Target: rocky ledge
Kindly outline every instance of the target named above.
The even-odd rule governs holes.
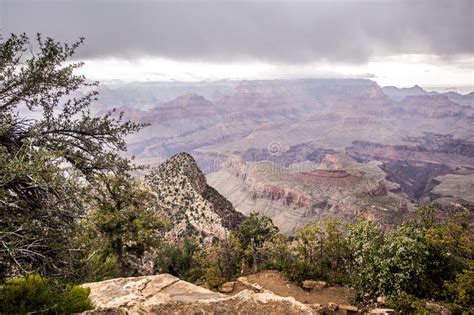
[[[319,311],[301,303],[290,297],[282,297],[265,290],[258,292],[250,290],[245,290],[235,295],[230,296],[214,292],[181,280],[168,274],[114,279],[100,282],[83,284],[91,289],[90,297],[95,306],[94,310],[86,312],[86,314],[319,314]]]

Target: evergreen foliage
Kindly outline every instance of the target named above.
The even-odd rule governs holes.
[[[70,45],[57,42],[50,38],[44,39],[38,34],[36,41],[37,51],[30,50],[31,42],[25,34],[13,35],[0,43],[0,218],[0,279],[13,275],[17,272],[25,274],[36,272],[52,277],[65,276],[72,273],[70,255],[77,219],[85,214],[86,207],[83,198],[91,190],[90,186],[94,177],[114,170],[117,165],[128,164],[116,152],[125,149],[124,136],[140,129],[142,125],[121,121],[121,116],[116,120],[111,112],[101,117],[92,116],[89,109],[90,104],[96,97],[96,92],[83,93],[81,89],[96,85],[74,73],[83,63],[66,63],[82,43],[83,39]]]
[[[24,277],[18,277],[10,279],[0,287],[0,313],[5,314],[17,313],[24,314],[32,312],[39,312],[49,314],[67,314],[84,312],[94,307],[89,299],[90,289],[72,285],[61,283],[57,281],[49,281],[35,274]]]
[[[241,226],[237,230],[235,235],[241,246],[244,252],[244,258],[246,261],[247,265],[251,265],[254,273],[258,271],[258,267],[261,260],[260,255],[261,249],[265,241],[271,240],[278,232],[278,228],[273,223],[270,218],[266,217],[266,216],[256,212],[252,212],[244,221]]]
[[[100,255],[102,263],[109,261],[112,254],[115,261],[114,277],[123,277],[132,275],[137,273],[137,267],[142,265],[142,259],[146,252],[158,247],[161,232],[165,227],[165,223],[156,211],[156,198],[145,184],[134,179],[123,170],[121,173],[100,177],[91,201],[91,213],[84,225],[96,232],[97,238],[95,255]]]

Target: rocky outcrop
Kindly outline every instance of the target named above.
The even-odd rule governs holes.
[[[429,95],[428,94],[430,93],[425,90],[417,85],[414,86],[409,88],[398,88],[394,86],[386,86],[382,88],[383,92],[394,101],[401,101],[405,98],[409,96]]]
[[[427,134],[422,137],[409,137],[405,140],[410,144],[404,145],[384,145],[376,143],[358,141],[354,141],[352,146],[346,148],[346,153],[357,160],[365,162],[377,160],[382,162],[381,169],[387,173],[387,179],[400,184],[399,188],[395,190],[418,202],[428,202],[432,201],[430,196],[433,189],[439,182],[434,179],[439,176],[457,172],[458,170],[465,169],[465,175],[474,173],[474,142],[456,139],[449,136],[438,135],[434,134]]]
[[[273,184],[266,184],[253,187],[249,189],[249,193],[250,197],[254,200],[258,198],[262,198],[267,199],[273,201],[281,201],[283,205],[288,206],[294,206],[299,207],[310,208],[311,206],[311,197],[307,196],[300,192],[292,190],[286,187],[281,187],[277,185]]]
[[[239,226],[242,221],[244,216],[240,212],[236,212],[231,202],[224,197],[216,190],[212,186],[207,186],[207,189],[202,193],[203,198],[212,204],[214,211],[222,220],[222,224],[225,228],[230,229],[235,229]]]
[[[374,83],[362,90],[360,94],[360,97],[367,98],[385,98],[387,97],[384,93],[382,89],[378,84],[374,82]]]
[[[185,153],[181,153],[174,156],[151,172],[147,179],[156,195],[161,210],[174,226],[168,233],[169,238],[178,239],[187,236],[193,236],[203,241],[208,241],[212,242],[214,238],[220,239],[224,237],[226,229],[235,229],[243,219],[243,215],[235,210],[230,202],[207,184],[205,176],[198,167],[193,157]]]
[[[321,148],[317,144],[307,143],[293,145],[287,150],[275,153],[270,150],[272,148],[257,149],[253,148],[246,150],[240,154],[245,162],[271,161],[282,166],[288,166],[292,164],[307,161],[318,163],[322,162],[326,155],[336,153],[336,151],[331,149]]]
[[[431,119],[435,118],[437,119],[449,117],[468,117],[472,119],[474,111],[471,107],[461,106],[453,102],[445,95],[424,95],[422,96],[408,96],[401,102],[397,110],[409,115],[413,115],[413,114],[425,117]]]
[[[85,313],[90,314],[225,314],[319,314],[314,309],[297,301],[291,297],[282,297],[265,290],[259,293],[249,290],[245,290],[233,296],[229,296],[211,291],[181,280],[168,274],[146,276],[131,278],[122,278],[87,284],[82,285],[91,289],[90,297],[95,306],[94,310]]]
[[[333,219],[352,221],[361,216],[386,224],[394,224],[403,218],[403,213],[408,209],[402,199],[389,192],[400,187],[385,179],[386,175],[376,163],[359,163],[347,157],[329,154],[318,164],[310,162],[294,164],[284,167],[268,161],[252,162],[245,162],[241,157],[233,156],[224,164],[223,170],[208,176],[208,180],[225,196],[233,203],[237,210],[247,214],[257,209],[272,219],[282,232],[290,234],[307,224],[320,220]]]
[[[191,117],[208,117],[217,115],[216,108],[212,102],[195,93],[186,93],[186,94],[179,96],[175,99],[168,102],[165,102],[157,105],[148,110],[142,110],[124,107],[118,109],[125,112],[124,114],[127,119],[153,124],[168,122],[171,120],[182,120]]]

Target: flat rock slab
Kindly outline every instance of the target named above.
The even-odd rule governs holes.
[[[257,293],[249,290],[245,290],[233,296],[229,296],[208,290],[179,279],[168,274],[114,279],[100,282],[83,284],[83,286],[91,289],[90,297],[95,306],[94,310],[85,313],[90,314],[215,314],[254,314],[258,313],[273,314],[320,314],[317,310],[298,302],[293,297],[281,297],[267,290]]]

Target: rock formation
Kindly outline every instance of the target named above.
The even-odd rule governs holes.
[[[224,237],[226,229],[235,229],[241,222],[244,215],[235,211],[231,203],[211,187],[207,185],[206,179],[194,160],[189,154],[181,153],[174,156],[151,172],[147,179],[155,193],[162,212],[174,226],[168,234],[170,238],[178,239],[187,236],[193,236],[203,241],[211,241],[215,238],[220,239]]]
[[[464,95],[453,91],[445,92],[441,93],[433,91],[429,92],[425,90],[417,85],[410,88],[399,88],[392,86],[387,86],[382,88],[383,92],[389,97],[393,100],[398,102],[403,100],[407,97],[412,96],[437,95],[443,95],[447,96],[449,100],[460,105],[467,106],[474,106],[474,91]]]
[[[319,314],[314,309],[297,301],[291,297],[283,297],[276,295],[269,291],[259,293],[249,290],[245,290],[233,296],[229,296],[202,288],[181,280],[168,274],[130,278],[122,278],[87,284],[82,285],[91,289],[90,297],[95,306],[94,310],[86,312],[86,314],[225,314]]]
[[[473,185],[472,175],[474,175],[474,142],[456,139],[451,137],[433,134],[427,134],[422,137],[413,137],[405,139],[411,145],[399,145],[395,146],[359,141],[354,141],[352,146],[345,149],[347,154],[359,161],[368,162],[374,160],[384,163],[380,166],[387,175],[388,180],[400,184],[400,188],[395,190],[415,201],[430,202],[443,196],[457,195],[459,201],[470,201],[469,187]],[[465,193],[456,193],[457,188],[445,189],[451,185],[444,186],[444,190],[436,190],[440,195],[433,195],[433,189],[448,177],[453,185],[452,179],[456,177],[456,182],[467,189]],[[449,176],[441,177],[447,174],[454,174]]]
[[[176,83],[148,85],[136,89],[143,91],[134,98],[119,97],[118,104],[124,105],[125,117],[151,123],[150,127],[128,138],[130,154],[137,156],[138,163],[156,163],[183,151],[192,154],[214,188],[233,203],[236,209],[243,212],[261,211],[275,219],[283,230],[289,231],[320,219],[331,218],[353,220],[360,215],[391,224],[402,218],[402,214],[422,203],[434,201],[471,203],[470,189],[458,188],[471,185],[473,171],[474,107],[470,106],[474,94],[440,93],[428,92],[417,86],[408,89],[382,88],[373,81],[357,79],[303,79],[299,80],[270,80],[192,84]],[[197,218],[203,211],[195,211],[193,215],[183,217],[180,230],[199,231],[205,229]],[[206,215],[217,223],[209,227],[215,235],[222,234],[218,217],[226,216],[204,207],[205,202],[193,194]],[[228,160],[239,156],[245,166],[236,173],[228,169]],[[197,192],[202,198],[225,205],[212,196],[216,193],[210,190]],[[334,158],[337,169],[324,165]],[[179,218],[183,205],[175,204],[176,213]],[[126,93],[120,90],[117,95],[133,96],[135,92]],[[110,101],[112,90],[106,93]],[[147,107],[140,108],[142,101]]]
[[[329,218],[351,221],[360,216],[376,220],[389,225],[397,222],[406,208],[403,204],[403,199],[399,198],[389,190],[395,190],[400,186],[385,179],[386,174],[380,169],[378,163],[359,163],[345,156],[328,154],[320,163],[293,164],[287,167],[269,161],[247,162],[237,156],[230,157],[221,171],[209,175],[208,179],[211,184],[219,189],[234,205],[237,210],[245,214],[258,210],[269,216],[282,232],[290,234],[307,224]]]

